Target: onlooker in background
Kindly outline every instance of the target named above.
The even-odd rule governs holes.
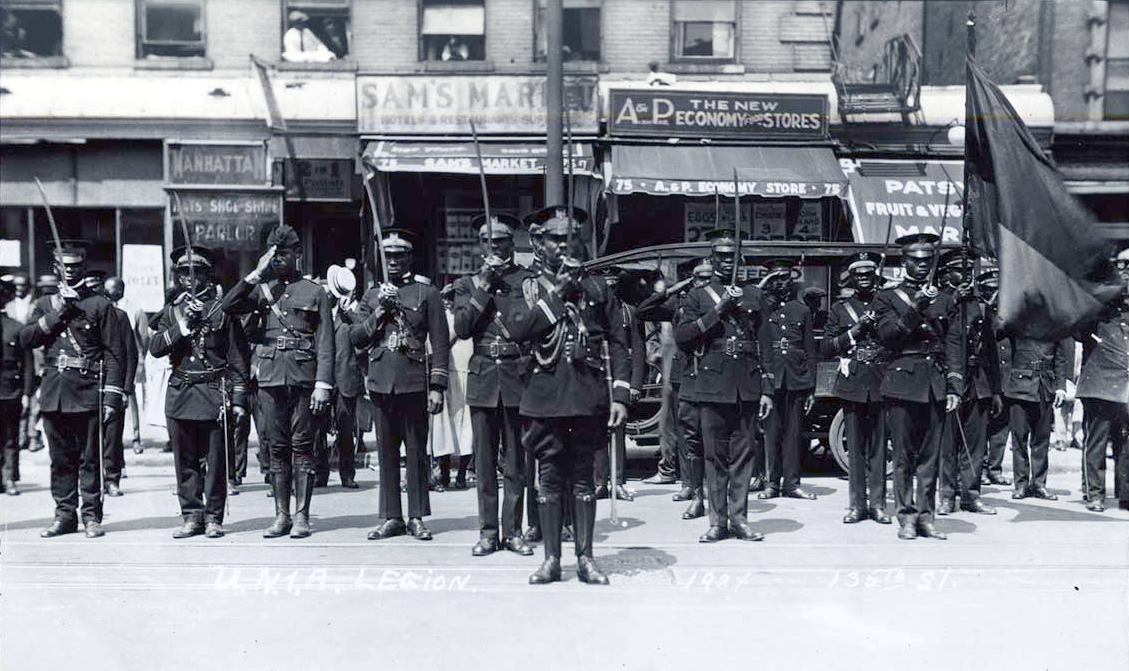
[[[676,83],[677,79],[676,75],[669,73],[661,72],[659,61],[651,61],[648,65],[650,72],[645,82],[651,86],[672,86]]]
[[[31,398],[21,417],[19,438],[20,449],[27,449],[30,453],[42,450],[45,444],[39,428],[40,422],[40,396],[38,388]],[[37,297],[56,294],[58,290],[58,277],[53,274],[39,276],[36,288]],[[45,361],[45,353],[41,348],[33,349],[34,373],[37,379],[41,379],[44,373]]]
[[[125,297],[125,284],[121,278],[114,276],[105,280],[105,293],[114,305],[127,316],[129,332],[133,338],[136,352],[143,353],[148,351],[150,336],[148,325],[148,318],[145,311]],[[136,370],[133,376],[127,378],[125,388],[126,400],[125,417],[129,422],[132,447],[136,454],[141,454],[144,450],[140,434],[140,424],[141,410],[144,403],[145,383],[146,376],[144,364],[144,357],[139,355],[137,359]],[[124,435],[125,423],[122,427]]]
[[[437,460],[438,476],[432,490],[441,492],[450,485],[450,475],[452,455],[458,460],[455,484],[457,489],[466,489],[468,468],[473,457],[473,428],[470,409],[466,395],[470,359],[474,351],[473,339],[458,339],[455,330],[454,302],[455,294],[454,284],[448,284],[440,291],[449,327],[450,351],[450,377],[443,409],[433,420],[429,438],[432,454]]]
[[[284,34],[282,59],[291,62],[326,62],[336,59],[335,55],[317,35],[308,27],[309,17],[305,12],[296,10],[290,12],[288,16],[289,27]]]
[[[4,308],[4,313],[21,324],[26,324],[27,318],[30,312],[34,297],[31,291],[30,280],[27,274],[21,271],[11,275],[12,297]]]
[[[445,45],[441,53],[441,60],[446,61],[465,61],[469,59],[470,52],[467,45],[459,36],[451,35]]]
[[[338,456],[338,469],[342,488],[358,489],[355,479],[356,414],[357,398],[363,394],[363,379],[355,350],[350,341],[349,330],[355,313],[356,301],[353,295],[357,280],[351,270],[332,264],[326,272],[326,286],[334,319],[335,339],[335,384],[329,417],[329,424],[336,436],[335,446]],[[330,456],[327,443],[326,431],[320,431],[318,437],[316,486],[327,486],[330,468]]]
[[[12,318],[5,312],[0,312],[0,470],[2,474],[0,481],[0,491],[12,496],[20,494],[16,484],[19,479],[19,431],[21,410],[29,405],[31,395],[34,391],[35,382],[31,351],[22,347],[19,336],[23,323]],[[15,294],[14,277],[6,275],[0,278],[0,306],[4,306]]]
[[[325,37],[325,44],[333,53],[339,59],[344,58],[348,52],[348,41],[337,20],[330,17],[327,17],[322,20],[322,31]]]

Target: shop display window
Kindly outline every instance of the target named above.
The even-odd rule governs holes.
[[[0,49],[5,60],[37,60],[61,56],[63,32],[62,17],[62,4],[60,0],[0,0]]]
[[[673,60],[706,60],[725,61],[734,59],[737,28],[737,9],[734,0],[675,0],[672,10],[673,28]]]
[[[1108,120],[1129,120],[1129,2],[1109,2],[1106,64],[1106,89],[1104,99],[1104,118]]]
[[[350,0],[283,0],[282,60],[290,62],[323,62],[347,58],[352,42]]]
[[[204,0],[137,0],[137,50],[139,58],[180,58],[205,56]]]
[[[564,0],[562,30],[564,61],[599,61],[601,57],[601,0]],[[535,26],[536,60],[545,61],[547,52],[547,0],[536,0],[535,9]]]
[[[420,60],[452,62],[485,60],[485,6],[483,0],[422,0],[420,23]]]

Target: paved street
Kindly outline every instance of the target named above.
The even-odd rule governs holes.
[[[542,558],[501,553],[477,560],[469,554],[477,536],[474,491],[433,494],[432,543],[403,538],[371,543],[364,536],[376,523],[375,471],[360,472],[360,491],[342,490],[335,474],[312,502],[315,534],[305,541],[261,538],[274,512],[260,479],[252,476],[231,503],[225,539],[172,540],[178,521],[170,457],[152,449],[139,458],[128,453],[124,497],[106,501],[105,538],[88,540],[77,534],[44,541],[37,533],[51,521],[46,451],[24,456],[22,496],[0,498],[2,609],[0,668],[10,671],[82,667],[96,669],[335,669],[364,664],[393,669],[516,668],[672,669],[730,660],[761,668],[829,669],[882,668],[1123,670],[1129,657],[1129,513],[1114,509],[1102,515],[1086,512],[1079,499],[1079,451],[1052,452],[1051,487],[1060,501],[1009,500],[1010,489],[987,488],[987,500],[1001,510],[995,518],[964,513],[938,519],[949,540],[897,541],[895,526],[841,524],[848,486],[834,473],[806,476],[804,486],[821,497],[816,501],[750,501],[751,525],[768,535],[762,543],[698,544],[706,522],[679,520],[683,505],[669,501],[675,487],[630,482],[639,498],[621,505],[621,527],[612,527],[605,503],[600,504],[595,557],[613,581],[606,589],[577,583],[569,544],[565,546],[565,581],[536,588],[525,583]]]

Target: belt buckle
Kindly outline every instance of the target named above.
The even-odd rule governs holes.
[[[789,346],[787,338],[781,338],[779,344],[779,348],[782,352],[786,352],[789,348]]]
[[[501,355],[501,343],[496,340],[488,343],[488,350],[490,358],[498,359]]]
[[[737,340],[730,339],[725,341],[725,351],[726,355],[731,356],[735,356],[737,352]]]
[[[64,354],[60,354],[57,358],[56,367],[58,372],[61,373],[66,369],[67,363],[67,356]]]
[[[400,335],[398,331],[393,331],[389,336],[388,340],[387,349],[390,350],[395,350],[399,349],[400,345]]]

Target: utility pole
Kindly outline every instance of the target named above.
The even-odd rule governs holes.
[[[562,59],[563,37],[563,0],[548,0],[546,17],[547,39],[546,132],[546,142],[547,146],[544,202],[546,206],[565,203],[563,159],[562,123],[564,106],[563,63]]]

